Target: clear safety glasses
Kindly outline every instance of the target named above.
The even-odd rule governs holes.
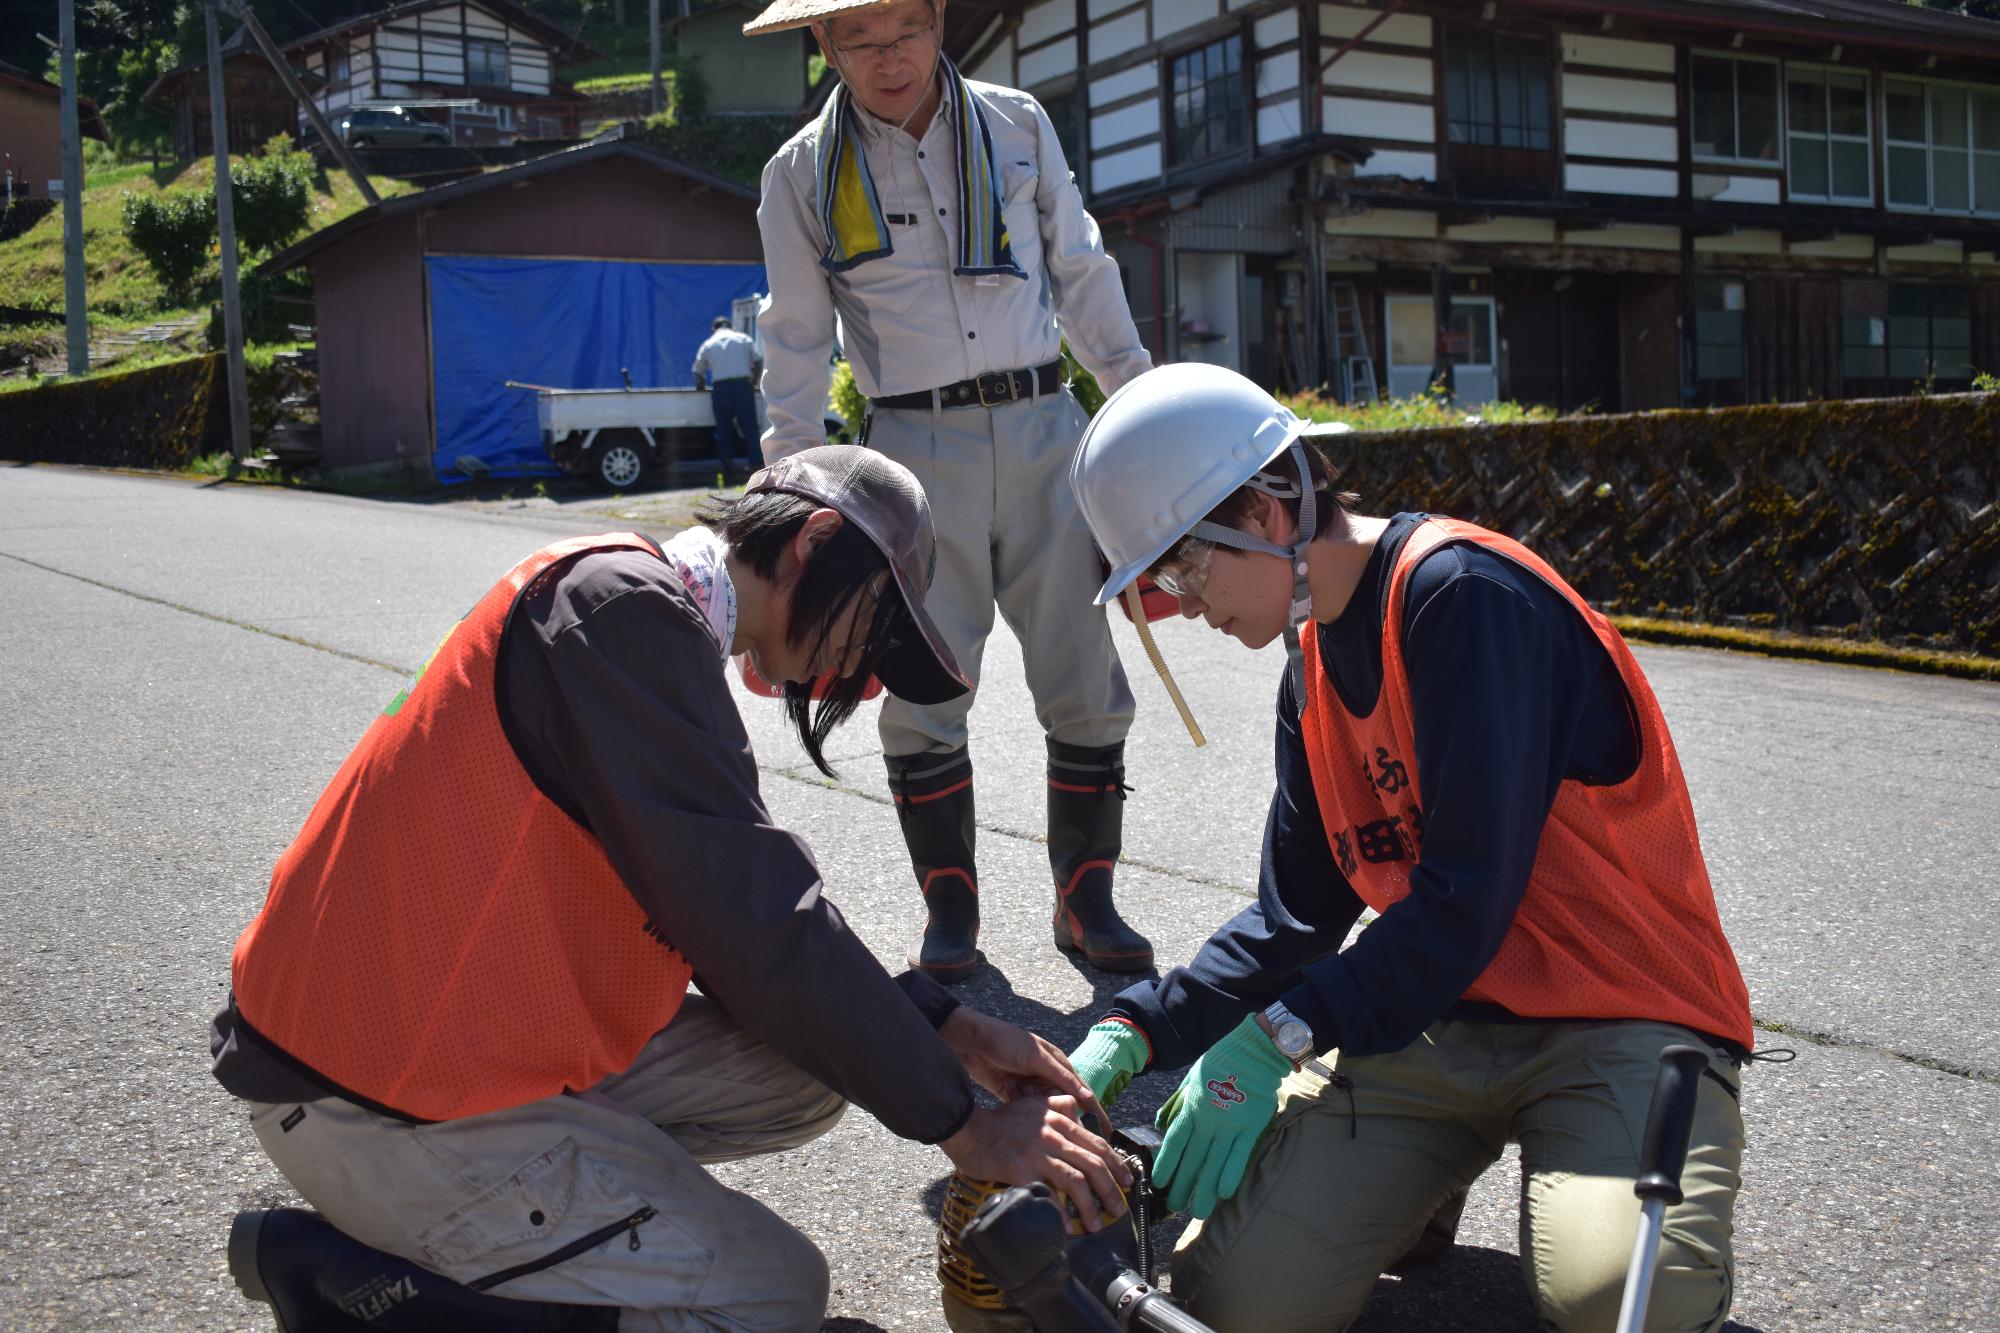
[[[1214,544],[1192,537],[1182,539],[1169,557],[1156,566],[1150,576],[1157,587],[1177,598],[1199,598],[1205,586],[1214,552]]]

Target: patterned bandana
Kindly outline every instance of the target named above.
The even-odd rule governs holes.
[[[819,262],[835,274],[893,253],[894,247],[869,168],[853,137],[856,127],[851,96],[844,85],[837,85],[820,121],[817,160],[820,220],[830,242]],[[940,57],[949,96],[957,110],[956,153],[959,183],[959,265],[952,271],[959,276],[1004,274],[1025,280],[1027,276],[1013,258],[1002,210],[991,138],[980,101],[948,58]]]
[[[693,527],[679,533],[662,545],[662,549],[701,608],[711,630],[717,637],[720,655],[727,659],[735,634],[738,614],[737,595],[724,561],[727,546],[713,531],[700,527]]]

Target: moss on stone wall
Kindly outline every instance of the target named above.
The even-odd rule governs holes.
[[[0,456],[17,461],[38,461],[167,469],[186,467],[196,456],[229,449],[227,407],[220,355],[203,355],[132,371],[0,394]]]

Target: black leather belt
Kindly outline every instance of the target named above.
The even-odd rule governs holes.
[[[1057,359],[1032,369],[985,374],[938,389],[871,399],[871,407],[878,409],[929,409],[933,402],[933,391],[937,394],[939,406],[946,408],[973,407],[992,407],[1036,395],[1052,395],[1062,388],[1062,361]]]

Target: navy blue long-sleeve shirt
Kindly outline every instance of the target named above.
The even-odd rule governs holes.
[[[1152,1040],[1154,1069],[1187,1065],[1252,1011],[1279,999],[1312,1027],[1317,1048],[1355,1056],[1400,1050],[1442,1017],[1512,1020],[1499,1006],[1465,1001],[1462,995],[1495,956],[1525,891],[1544,823],[1562,780],[1616,784],[1637,769],[1638,741],[1630,701],[1613,662],[1575,607],[1534,573],[1499,554],[1469,543],[1450,543],[1427,555],[1412,573],[1400,627],[1408,671],[1424,834],[1409,893],[1341,950],[1364,905],[1337,866],[1321,817],[1300,728],[1304,697],[1297,669],[1287,669],[1277,704],[1275,791],[1267,818],[1257,900],[1218,930],[1186,966],[1121,993],[1112,1009],[1139,1024]],[[1382,684],[1381,644],[1390,574],[1402,545],[1424,515],[1398,514],[1384,531],[1345,610],[1334,622],[1316,626],[1324,669],[1341,702],[1358,717],[1372,712]]]

